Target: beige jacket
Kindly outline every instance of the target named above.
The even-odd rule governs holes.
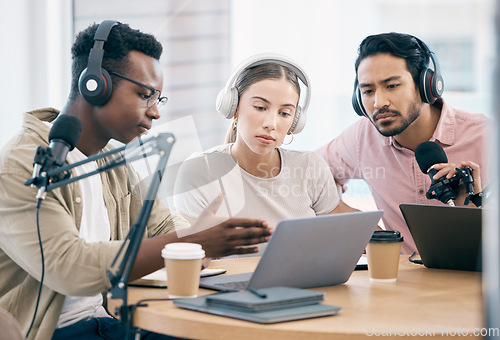
[[[117,240],[125,238],[131,224],[135,222],[143,202],[133,195],[129,179],[130,171],[125,167],[120,167],[101,175],[104,199],[108,212],[111,229],[111,242],[86,244],[78,235],[82,212],[80,187],[78,183],[72,183],[50,191],[41,206],[39,219],[45,266],[44,284],[34,326],[30,333],[30,339],[50,339],[55,328],[66,295],[77,296],[94,295],[111,288],[106,272],[122,242]],[[0,154],[0,306],[9,311],[18,321],[26,334],[33,316],[42,271],[41,256],[36,227],[36,189],[24,185],[25,181],[32,176],[34,155],[38,145],[47,146],[50,128],[41,121],[53,121],[59,112],[51,108],[33,111],[25,114],[21,131],[5,145]],[[157,202],[151,214],[146,231],[148,237],[189,226],[184,219]]]

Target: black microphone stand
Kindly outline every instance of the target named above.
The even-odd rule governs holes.
[[[427,199],[437,199],[446,204],[454,205],[454,201],[457,197],[458,193],[460,184],[464,184],[467,195],[464,203],[466,206],[469,202],[474,192],[474,186],[473,188],[474,181],[472,175],[472,170],[468,167],[463,168],[456,168],[457,172],[455,176],[449,179],[442,179],[434,182],[429,188],[426,194]]]
[[[127,304],[127,283],[144,234],[145,230],[161,181],[175,138],[172,133],[161,133],[156,136],[143,140],[135,141],[116,149],[86,158],[86,160],[66,165],[47,171],[42,171],[40,175],[28,180],[24,185],[33,185],[45,191],[40,199],[44,199],[47,192],[56,188],[105,171],[109,171],[114,168],[154,154],[159,154],[160,157],[148,190],[147,195],[136,222],[131,227],[129,232],[107,272],[112,286],[108,294],[109,298],[121,299],[123,304],[119,307],[120,321],[126,326],[128,335],[130,329],[133,307]],[[92,161],[104,158],[117,153],[121,154],[110,160],[96,170],[79,176],[69,178],[69,170]],[[138,148],[144,150],[138,152]]]
[[[127,283],[144,234],[145,228],[148,220],[156,197],[172,146],[175,141],[175,139],[171,133],[165,136],[164,143],[158,143],[164,147],[160,151],[160,157],[154,174],[147,193],[146,199],[139,213],[137,220],[131,227],[127,236],[114,259],[111,265],[111,269],[107,271],[112,287],[108,294],[108,298],[121,299],[123,304],[119,307],[120,321],[127,326],[127,333],[128,335],[131,323],[133,307],[127,304]]]

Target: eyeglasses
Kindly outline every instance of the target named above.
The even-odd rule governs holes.
[[[109,74],[111,74],[126,80],[143,87],[151,91],[152,93],[147,99],[147,107],[150,108],[155,104],[157,105],[158,109],[160,109],[166,104],[169,98],[165,97],[166,96],[161,97],[161,91],[132,79],[119,73],[111,71],[109,71]]]

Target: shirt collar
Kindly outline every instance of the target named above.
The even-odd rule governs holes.
[[[433,105],[441,108],[441,113],[439,121],[437,126],[430,141],[438,141],[445,145],[451,145],[455,143],[456,118],[454,109],[449,105],[441,98]]]
[[[59,115],[59,111],[53,108],[45,108],[31,111],[24,114],[23,127],[35,131],[48,145],[48,135],[51,129],[50,124],[44,124],[47,123],[51,123]]]

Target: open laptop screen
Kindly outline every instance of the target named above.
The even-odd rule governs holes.
[[[482,225],[482,209],[478,208],[443,206],[411,204],[400,204],[400,209],[407,224],[423,263],[428,268],[480,271],[482,262],[481,251]]]

